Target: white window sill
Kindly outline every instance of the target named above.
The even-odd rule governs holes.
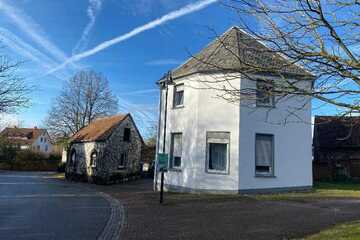
[[[184,108],[184,105],[176,105],[178,106],[174,106],[173,109],[180,109]]]
[[[258,178],[276,178],[276,176],[274,174],[270,173],[255,173],[255,177]]]
[[[175,172],[180,172],[183,170],[179,167],[172,167],[174,168],[169,168],[168,171]]]
[[[229,175],[229,171],[227,170],[223,171],[213,170],[208,169],[207,168],[206,173],[211,174],[225,175]]]

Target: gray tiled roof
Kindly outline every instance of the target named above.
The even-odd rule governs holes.
[[[253,73],[281,74],[301,76],[310,78],[314,77],[310,73],[303,68],[295,64],[291,64],[286,58],[276,53],[248,34],[236,27],[232,27],[221,36],[216,39],[203,49],[180,66],[172,71],[172,75],[174,79],[196,73],[200,73],[222,71],[231,71]]]

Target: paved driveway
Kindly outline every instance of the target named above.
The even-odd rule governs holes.
[[[109,197],[87,187],[86,185],[77,183],[69,183],[51,178],[52,173],[32,173],[10,172],[0,172],[0,239],[5,239],[9,240],[14,239],[21,240],[30,239],[39,240],[64,239],[68,240],[75,239],[79,240],[84,239],[88,240],[95,239],[116,239],[120,228],[122,214],[122,209],[118,202]]]
[[[159,194],[152,191],[152,180],[140,180],[124,184],[105,186],[92,185],[93,188],[106,192],[119,199],[125,205],[126,213],[126,222],[121,233],[121,239],[132,240],[197,240],[201,239],[212,240],[278,240],[297,239],[315,233],[339,223],[360,219],[360,199],[301,199],[297,201],[273,201],[257,200],[253,196],[231,197],[212,197],[208,195],[186,194],[173,194],[165,193],[165,205],[159,205]]]

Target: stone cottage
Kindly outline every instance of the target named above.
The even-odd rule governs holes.
[[[97,119],[76,133],[71,137],[70,142],[66,151],[66,177],[69,179],[86,180],[90,182],[101,183],[110,183],[129,176],[137,174],[140,170],[141,150],[144,143],[142,138],[137,128],[133,119],[129,113],[125,115],[119,115]]]

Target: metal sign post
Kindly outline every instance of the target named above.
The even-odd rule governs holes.
[[[160,169],[161,175],[160,193],[160,204],[164,203],[163,202],[163,197],[164,179],[164,174],[167,170],[168,166],[168,154],[163,153],[159,153],[158,156],[158,168]]]

